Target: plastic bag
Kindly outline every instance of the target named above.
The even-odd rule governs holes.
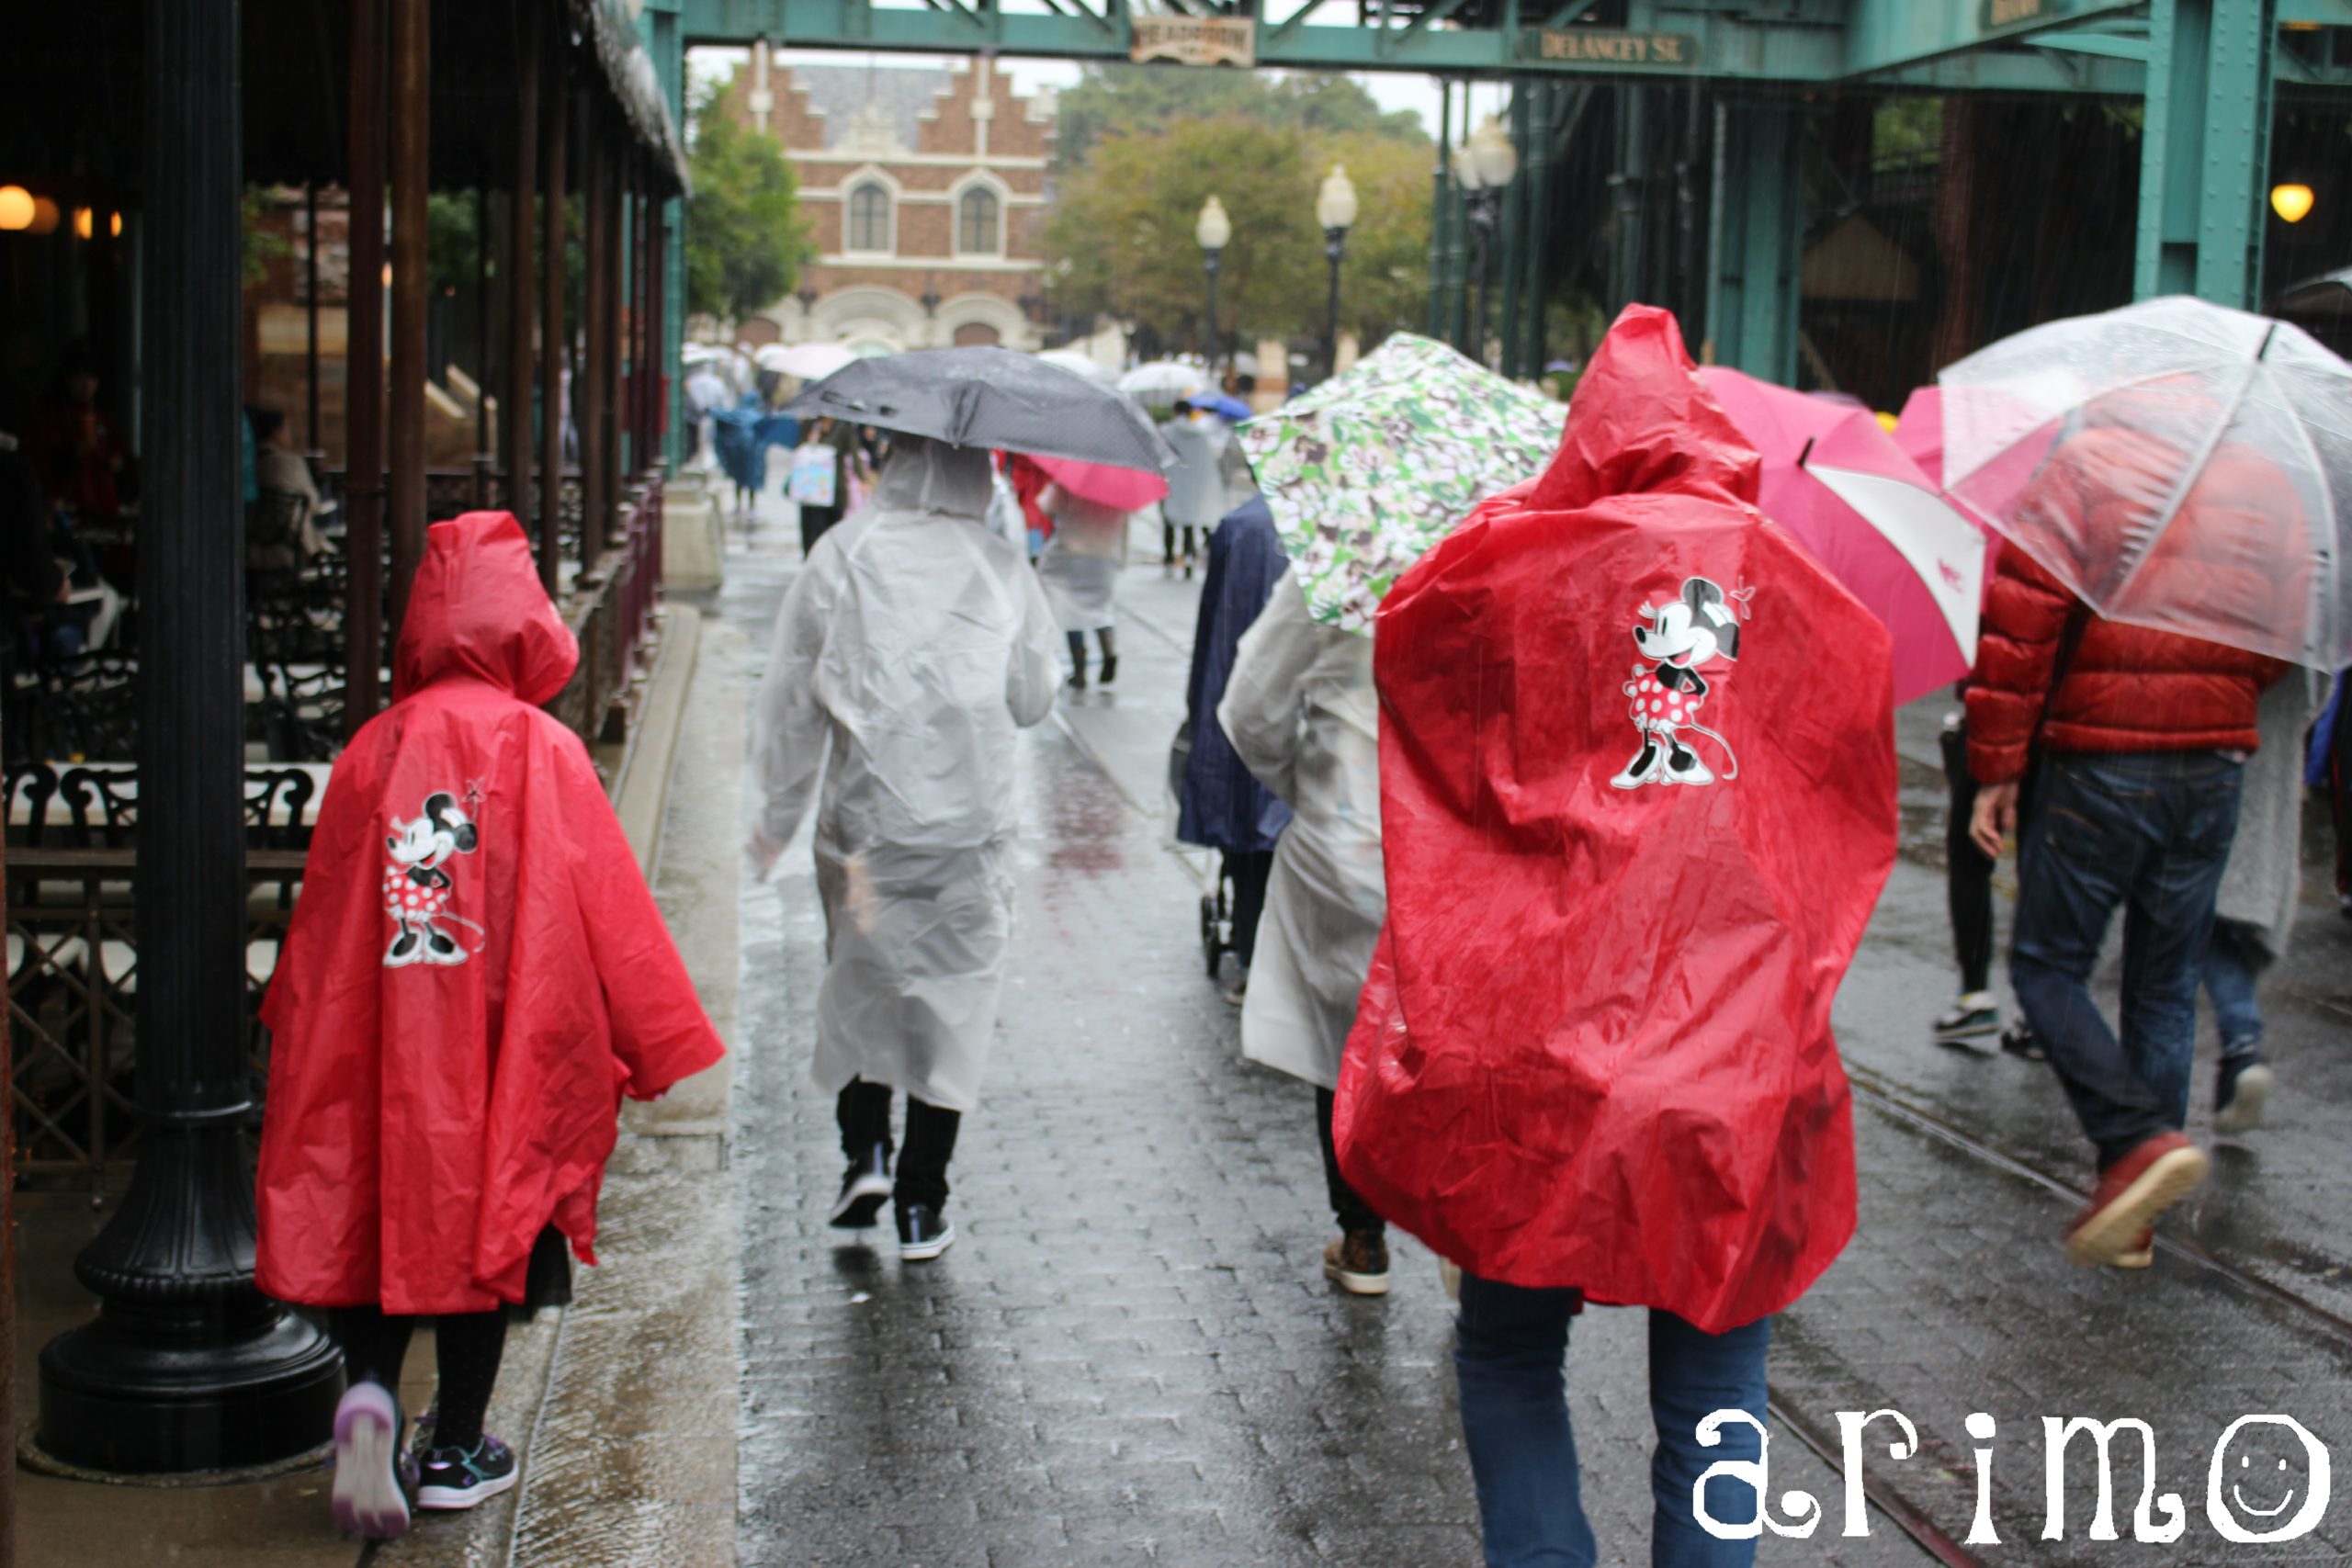
[[[834,507],[839,491],[838,454],[829,445],[811,441],[795,448],[786,490],[788,499],[798,504],[825,508]]]

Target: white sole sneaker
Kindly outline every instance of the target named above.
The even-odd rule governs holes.
[[[352,1385],[338,1403],[334,1424],[334,1458],[331,1504],[335,1523],[345,1531],[370,1540],[395,1540],[406,1533],[411,1524],[410,1506],[398,1478],[399,1409],[390,1393],[378,1384],[365,1382]]]
[[[903,1261],[927,1261],[940,1257],[954,1245],[956,1235],[953,1224],[949,1222],[938,1235],[920,1242],[910,1243],[902,1242],[899,1246],[899,1256]]]
[[[502,1477],[486,1479],[463,1487],[428,1485],[419,1486],[417,1504],[420,1509],[435,1511],[460,1511],[469,1509],[514,1487],[520,1479],[520,1465]]]
[[[2232,1101],[2228,1108],[2216,1113],[2213,1123],[2216,1133],[2234,1134],[2252,1130],[2261,1125],[2267,1099],[2275,1085],[2275,1074],[2267,1065],[2258,1064],[2245,1069],[2236,1078]]]
[[[2067,1255],[2076,1264],[2086,1267],[2116,1263],[2120,1258],[2138,1252],[2138,1233],[2150,1228],[2160,1215],[2200,1184],[2211,1168],[2207,1155],[2192,1145],[2177,1148],[2154,1160],[2124,1191],[2065,1238]]]

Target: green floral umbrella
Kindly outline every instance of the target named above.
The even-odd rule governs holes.
[[[1565,419],[1564,407],[1503,378],[1435,340],[1400,332],[1345,373],[1271,413],[1243,424],[1238,432],[1317,619],[1364,633],[1393,581],[1463,520],[1479,500],[1540,473],[1555,455]]]

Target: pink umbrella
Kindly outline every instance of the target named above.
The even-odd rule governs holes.
[[[1944,395],[1941,387],[1929,385],[1916,389],[1906,399],[1893,436],[1896,444],[1937,486],[1943,484],[1945,441]],[[1972,497],[1983,496],[1995,515],[2007,514],[2035,474],[2042,444],[2027,443],[2012,448],[1981,468],[1971,481]],[[1983,521],[1985,514],[1968,499],[1946,491],[1946,498]],[[1996,558],[2001,539],[1995,534],[1990,540]]]
[[[1141,470],[1039,455],[1032,459],[1066,491],[1083,499],[1125,511],[1134,511],[1166,497],[1170,484],[1161,476]]]
[[[1987,544],[1982,524],[1954,505],[1870,412],[1813,398],[1724,367],[1702,371],[1716,399],[1763,458],[1759,504],[1766,514],[1803,543],[1829,571],[1887,626],[1894,640],[1895,701],[1905,703],[1964,676],[1973,665]]]

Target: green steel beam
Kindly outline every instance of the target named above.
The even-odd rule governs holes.
[[[2135,284],[2138,297],[2188,292],[2214,302],[2242,308],[2251,305],[2260,273],[2273,93],[2273,46],[2277,0],[2153,0]]]
[[[1910,65],[1942,56],[2028,38],[2041,30],[2078,25],[2086,19],[2136,10],[2147,0],[1859,0],[1848,27],[1844,75],[1859,75]]]
[[[1717,100],[1707,308],[1707,341],[1714,361],[1783,385],[1793,384],[1796,370],[1804,197],[1802,169],[1803,109],[1793,106],[1736,103]]]

